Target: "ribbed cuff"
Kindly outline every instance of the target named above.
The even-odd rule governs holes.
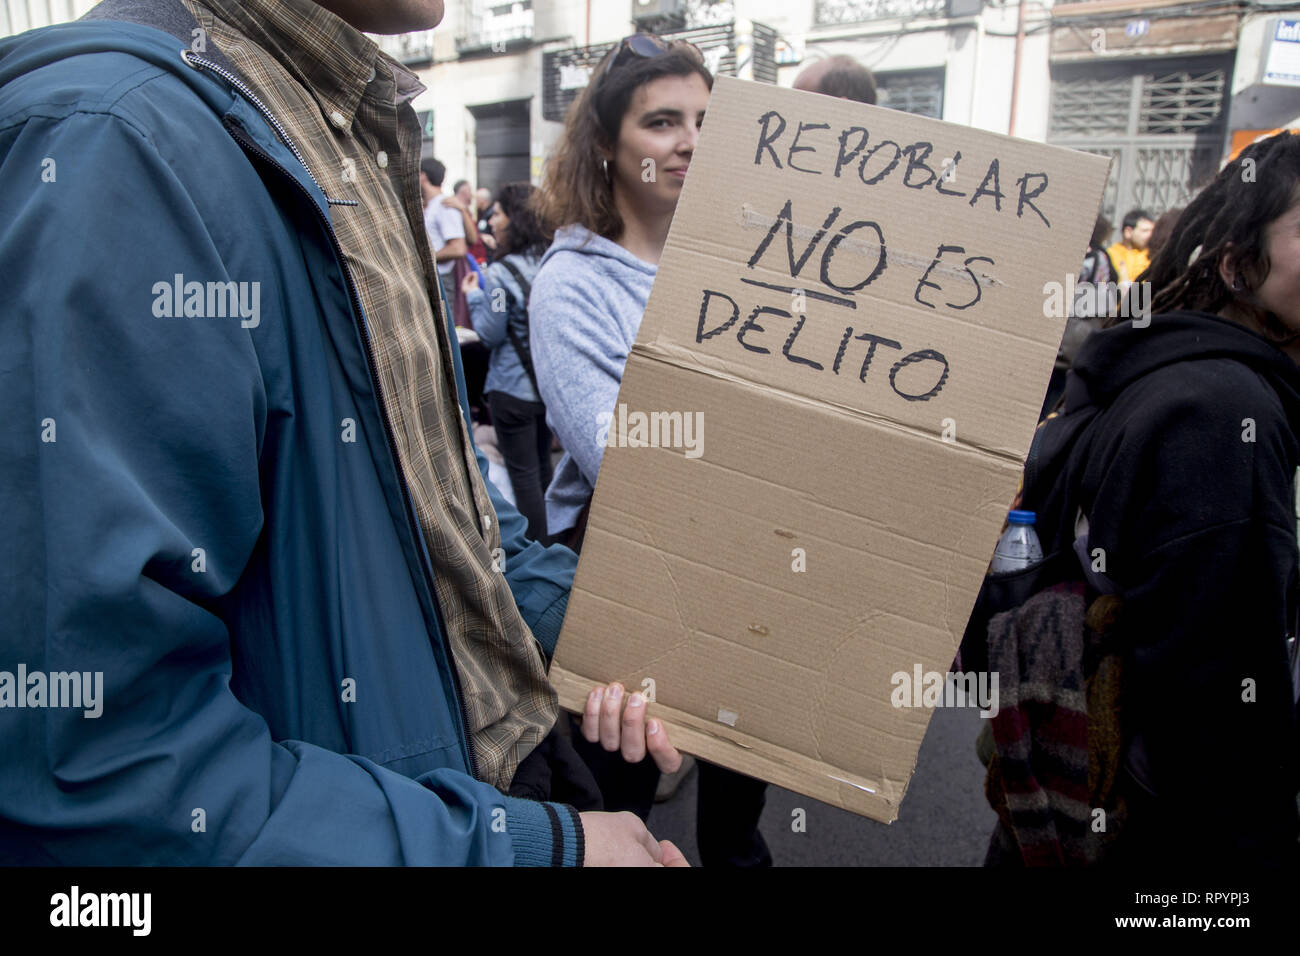
[[[585,839],[578,811],[567,804],[529,801],[504,796],[503,801],[506,811],[506,825],[514,853],[514,866],[582,866],[585,858]]]
[[[563,589],[557,598],[537,619],[531,626],[533,635],[541,646],[548,662],[553,659],[566,612],[570,594],[570,589]]]

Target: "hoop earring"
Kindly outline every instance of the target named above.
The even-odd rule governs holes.
[[[606,159],[602,159],[602,168],[603,174],[608,184],[610,181],[610,177],[608,165],[608,161]]]
[[[1243,288],[1241,280],[1239,276],[1235,276],[1231,286],[1232,291],[1237,293],[1241,292]]]

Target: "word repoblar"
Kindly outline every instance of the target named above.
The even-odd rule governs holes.
[[[957,149],[938,171],[927,163],[935,148],[931,142],[919,141],[904,146],[886,138],[868,148],[869,130],[860,126],[849,127],[839,132],[833,167],[826,159],[800,158],[803,163],[817,163],[824,168],[795,164],[796,153],[831,154],[832,148],[798,144],[806,132],[815,140],[819,130],[830,130],[829,124],[800,122],[785,151],[784,167],[778,154],[778,141],[787,130],[787,120],[772,109],[757,120],[760,127],[753,164],[761,166],[765,157],[779,169],[786,168],[815,176],[829,171],[837,179],[856,162],[857,177],[864,185],[874,186],[887,179],[901,165],[904,155],[908,159],[900,180],[903,186],[915,190],[932,187],[940,195],[966,199],[973,208],[983,197],[989,197],[998,213],[1002,211],[1001,165],[996,156],[989,161],[977,188],[970,194],[950,187],[963,154]],[[1026,210],[1031,210],[1048,229],[1052,225],[1034,201],[1044,193],[1050,181],[1044,172],[1026,172],[1014,181],[1017,187],[1016,216],[1023,219]]]
[[[996,156],[989,161],[977,188],[970,194],[950,187],[963,154],[957,149],[938,171],[927,163],[935,148],[932,143],[920,141],[904,146],[886,138],[868,148],[869,130],[860,126],[848,127],[839,133],[834,165],[820,159],[821,168],[796,165],[796,153],[819,153],[819,145],[798,145],[804,134],[830,129],[829,124],[800,122],[785,151],[786,159],[784,167],[777,152],[777,142],[786,131],[788,121],[773,109],[758,119],[760,129],[753,163],[760,166],[766,157],[778,168],[789,168],[806,174],[819,175],[829,171],[837,179],[856,162],[857,177],[864,185],[873,186],[887,179],[901,165],[904,155],[908,159],[900,180],[903,186],[915,190],[931,187],[941,195],[966,199],[973,208],[983,197],[989,197],[998,213],[1002,211],[1001,165]],[[1026,172],[1014,180],[1017,189],[1016,216],[1023,219],[1026,210],[1031,210],[1048,229],[1052,225],[1034,201],[1046,191],[1049,180],[1044,172]],[[828,157],[833,150],[824,147],[821,151]],[[803,163],[818,162],[811,158],[802,158]]]

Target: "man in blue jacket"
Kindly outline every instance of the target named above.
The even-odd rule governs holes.
[[[635,817],[507,797],[516,769],[553,727],[558,707],[544,671],[564,616],[575,556],[527,541],[522,518],[495,491],[469,435],[460,358],[441,307],[418,197],[419,126],[409,102],[423,87],[363,34],[430,28],[441,19],[442,1],[111,0],[85,19],[0,42],[0,272],[7,288],[0,330],[2,561],[0,568],[0,858],[9,863],[680,864],[680,853],[655,841]],[[601,733],[632,760],[647,752],[669,769],[678,758],[658,724],[609,693],[600,704]]]

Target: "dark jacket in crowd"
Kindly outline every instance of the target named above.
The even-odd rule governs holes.
[[[1300,371],[1288,356],[1253,331],[1205,312],[1156,315],[1145,329],[1126,322],[1092,335],[1080,350],[1066,388],[1065,414],[1091,403],[1104,409],[1073,447],[1062,481],[1026,488],[1022,507],[1039,511],[1045,554],[1074,540],[1076,503],[1089,519],[1088,551],[1122,592],[1122,606],[1115,633],[1126,653],[1124,700],[1125,769],[1130,815],[1122,855],[1133,859],[1249,862],[1294,860],[1300,824],[1297,813],[1298,768],[1294,639],[1297,632],[1297,430],[1300,426]]]

